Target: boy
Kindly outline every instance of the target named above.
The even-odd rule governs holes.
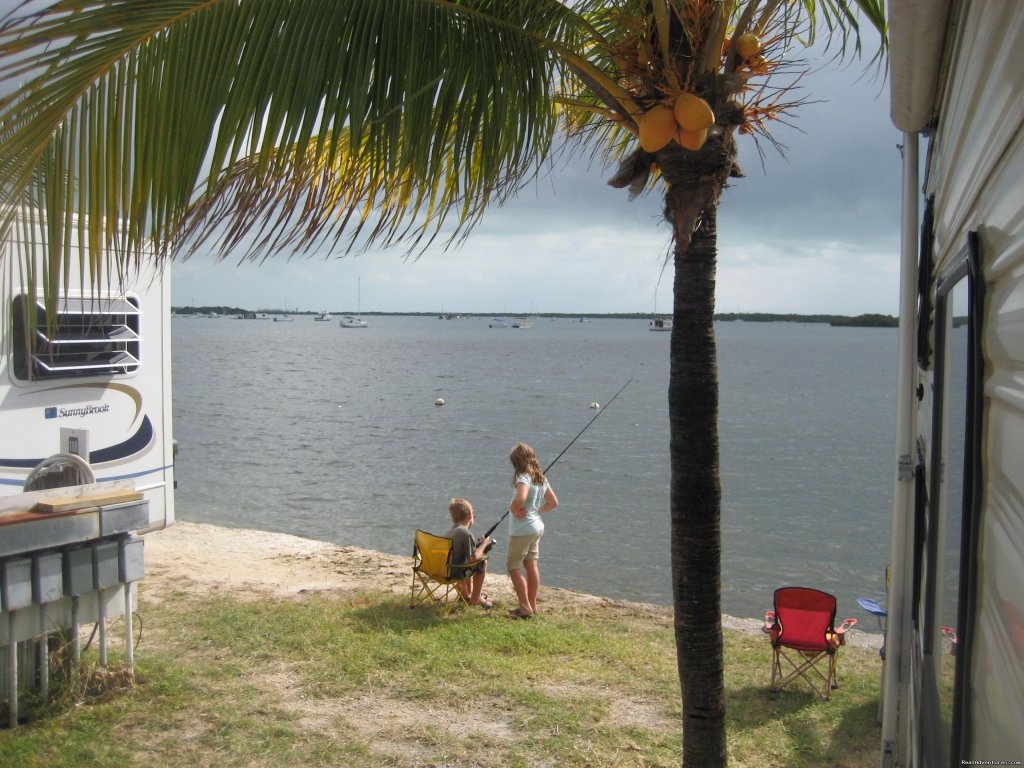
[[[453,526],[444,536],[453,540],[452,557],[452,570],[454,575],[462,574],[464,578],[456,585],[460,593],[470,605],[478,605],[486,609],[492,608],[494,604],[481,594],[486,572],[485,550],[492,539],[486,535],[478,542],[470,530],[474,521],[474,513],[472,505],[466,499],[452,498],[448,507]],[[458,566],[473,561],[479,561],[468,567],[460,569]]]

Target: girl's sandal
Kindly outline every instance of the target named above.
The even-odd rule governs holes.
[[[508,617],[512,619],[530,619],[534,616],[532,613],[528,613],[523,611],[519,608],[514,608],[508,612]]]

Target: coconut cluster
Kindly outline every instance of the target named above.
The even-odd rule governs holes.
[[[705,143],[708,131],[715,122],[714,112],[706,101],[695,94],[688,92],[683,92],[676,97],[671,107],[664,105],[657,105],[639,117],[638,122],[640,144],[644,151],[654,153],[665,147],[673,139],[683,148],[694,151],[699,150]]]

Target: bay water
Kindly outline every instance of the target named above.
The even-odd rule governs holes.
[[[498,521],[512,495],[508,450],[520,440],[533,446],[545,468],[593,420],[547,474],[562,504],[546,518],[540,561],[543,583],[619,599],[670,605],[668,407],[669,333],[649,332],[646,319],[536,319],[530,328],[491,328],[490,317],[371,316],[366,329],[347,329],[296,314],[291,321],[175,318],[172,331],[174,431],[178,442],[176,512],[178,519],[280,532],[410,556],[415,528],[441,533],[448,528],[447,503],[455,495],[474,503],[479,533]],[[723,550],[723,611],[737,617],[760,617],[780,585],[812,586],[838,596],[840,617],[857,617],[866,631],[877,630],[874,619],[857,606],[856,597],[883,598],[891,519],[897,330],[831,327],[825,324],[720,322],[716,324],[719,364]],[[491,569],[503,570],[507,522],[498,529]]]

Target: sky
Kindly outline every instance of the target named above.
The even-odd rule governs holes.
[[[278,256],[259,265],[238,263],[238,255],[201,252],[172,266],[172,303],[176,306],[233,306],[254,310],[398,312],[521,313],[670,313],[672,304],[672,267],[665,264],[671,243],[669,229],[662,219],[660,187],[633,201],[605,183],[615,170],[587,157],[561,163],[502,207],[493,206],[463,243],[447,250],[437,245],[411,260],[402,247],[347,255]],[[750,136],[739,136],[739,160],[746,177],[732,180],[719,205],[716,311],[855,315],[865,313],[898,314],[898,296],[901,136],[889,120],[888,85],[859,59],[840,65],[814,53],[799,53],[813,68],[795,95],[808,100],[786,124],[775,122],[772,135],[784,148],[784,155],[762,140],[761,154]],[[11,0],[0,0],[5,11]]]
[[[256,266],[201,253],[172,267],[172,300],[175,306],[228,305],[254,310],[487,313],[669,313],[672,305],[672,267],[664,265],[670,242],[657,189],[630,203],[626,192],[606,186],[613,171],[588,158],[561,164],[502,207],[492,207],[461,246],[447,250],[435,246],[412,261],[401,248],[353,255],[278,258]],[[841,66],[808,58],[815,70],[806,79],[799,95],[813,102],[800,107],[791,126],[777,124],[772,132],[786,154],[763,142],[763,160],[750,136],[739,136],[739,160],[746,177],[733,180],[719,207],[717,311],[856,315],[864,313],[898,314],[900,135],[889,120],[888,85],[857,61]]]

